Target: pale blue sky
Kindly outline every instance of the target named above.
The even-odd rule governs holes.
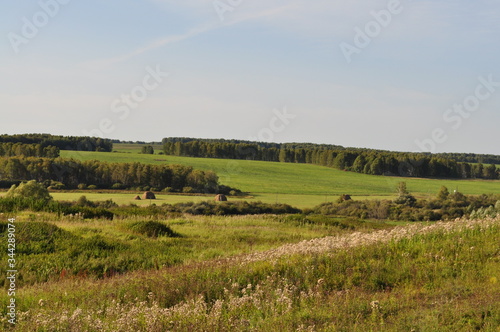
[[[312,142],[403,151],[470,152],[499,154],[500,83],[500,0],[461,1],[373,0],[368,1],[298,0],[116,0],[94,1],[58,0],[20,1],[8,0],[0,3],[0,81],[1,133],[41,132],[68,135],[83,135],[90,132],[124,140],[156,141],[169,136],[250,139],[258,138],[280,142]],[[355,44],[356,28],[369,31],[369,45]],[[446,112],[455,104],[462,104],[466,99],[474,111]],[[341,44],[357,47],[349,62],[343,54]],[[129,105],[121,101],[122,95],[136,94]],[[275,116],[285,110],[289,116],[283,121]],[[160,71],[159,81],[150,76],[149,71]],[[380,18],[378,23],[372,12],[389,14]],[[478,78],[494,82],[485,86]],[[474,97],[479,88],[481,99]]]

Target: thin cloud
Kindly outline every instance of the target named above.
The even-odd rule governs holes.
[[[105,68],[155,50],[159,48],[173,44],[195,37],[210,31],[239,24],[248,21],[272,17],[284,12],[295,6],[293,5],[289,5],[276,8],[271,8],[257,12],[250,13],[238,17],[222,24],[221,22],[214,23],[195,28],[183,34],[175,35],[170,35],[156,40],[138,48],[128,53],[114,57],[86,62],[82,65],[84,67],[96,70]]]
[[[213,29],[213,26],[206,26],[195,28],[183,34],[177,35],[172,35],[156,40],[138,48],[128,53],[120,55],[115,57],[90,61],[83,64],[84,67],[92,69],[102,69],[113,65],[130,59],[140,55],[168,45],[177,43],[199,35],[209,31]]]

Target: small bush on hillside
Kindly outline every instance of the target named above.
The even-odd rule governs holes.
[[[154,221],[138,221],[136,222],[129,223],[124,227],[135,233],[143,235],[148,237],[155,238],[163,236],[170,237],[179,237],[179,234],[175,233],[170,227],[160,222]]]

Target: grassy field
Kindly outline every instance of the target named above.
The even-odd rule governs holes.
[[[255,216],[213,217],[185,216],[159,221],[159,225],[167,225],[177,236],[172,237],[164,236],[158,237],[136,232],[128,227],[131,223],[151,221],[150,217],[137,217],[117,218],[113,221],[105,220],[80,220],[68,216],[59,218],[48,213],[35,214],[26,212],[17,216],[16,238],[18,243],[19,267],[19,286],[59,279],[61,272],[65,270],[69,277],[84,274],[90,277],[101,277],[111,270],[120,273],[143,269],[156,269],[161,267],[185,264],[246,253],[262,251],[289,243],[294,243],[309,239],[351,232],[355,228],[359,230],[365,229],[392,228],[393,224],[378,222],[343,221],[345,218],[321,217],[322,222],[317,224],[303,224],[285,216]],[[4,227],[0,227],[0,238],[6,235]],[[3,252],[7,251],[5,240],[0,245]],[[5,267],[0,265],[0,271],[5,275]],[[337,222],[332,225],[327,224],[333,221]],[[0,283],[6,281],[0,278]]]
[[[213,201],[213,195],[199,195],[193,194],[189,195],[181,194],[174,194],[156,193],[156,200],[134,200],[136,195],[143,195],[139,192],[118,192],[106,191],[77,190],[68,192],[54,191],[49,192],[57,201],[77,201],[81,196],[85,196],[88,200],[95,201],[103,201],[111,199],[119,205],[124,205],[135,204],[139,206],[147,206],[153,204],[161,205],[162,204],[173,204],[185,202],[190,202]],[[258,201],[271,204],[276,203],[287,204],[299,208],[311,208],[325,202],[338,200],[338,195],[311,195],[289,194],[256,193],[249,196],[237,197],[230,197],[230,201],[235,201],[242,200],[251,202]],[[395,195],[391,196],[353,196],[354,200],[375,199],[391,199],[396,197]],[[5,191],[0,193],[0,197],[5,196]]]
[[[114,219],[80,219],[74,216],[25,211],[16,213],[15,229],[17,278],[16,283],[17,325],[14,330],[6,318],[8,298],[7,291],[0,293],[0,330],[39,331],[288,331],[500,331],[500,250],[499,245],[500,219],[459,220],[435,223],[375,221],[326,215],[282,215],[198,216],[176,213],[163,216],[118,214]],[[393,198],[397,183],[404,180],[413,194],[423,198],[436,194],[442,185],[468,194],[499,193],[500,181],[462,181],[371,176],[311,165],[176,157],[138,154],[137,145],[116,145],[118,152],[102,153],[62,151],[62,156],[118,162],[175,163],[217,172],[223,184],[236,187],[249,193],[249,197],[229,198],[284,203],[303,208],[334,200],[341,194],[348,193],[355,199]],[[117,203],[142,205],[211,200],[211,196],[196,195],[158,194],[157,200],[133,200],[138,191],[51,191],[56,200],[76,200],[83,195],[92,201],[112,199]],[[5,253],[10,236],[6,220],[12,216],[7,212],[0,221],[0,251]],[[7,256],[0,267],[0,274],[7,275]],[[7,290],[8,280],[0,277],[0,286]]]
[[[125,264],[135,260],[144,263],[145,269],[95,280],[83,274],[59,273],[47,282],[21,286],[16,297],[18,305],[17,330],[30,331],[311,331],[498,331],[500,327],[500,253],[498,246],[499,220],[458,221],[436,224],[403,226],[387,229],[387,225],[377,225],[384,230],[370,227],[352,230],[341,227],[305,225],[290,223],[293,219],[251,216],[229,218],[207,217],[171,220],[168,224],[184,238],[151,238],[132,233],[119,223],[84,222],[55,222],[56,227],[69,233],[59,232],[55,244],[64,246],[50,254],[19,257],[36,265],[29,273],[58,272],[51,255],[69,255],[70,263],[109,268],[97,262],[111,257],[107,264]],[[100,235],[103,254],[87,252],[90,248],[79,243],[94,239],[96,233]],[[7,292],[0,293],[0,305],[3,311],[0,327],[10,327],[5,318]],[[177,258],[188,258],[185,264],[161,267],[161,260]],[[329,234],[333,236],[305,241],[300,240]],[[65,246],[76,246],[81,249],[77,252]],[[146,270],[152,263],[160,266]]]
[[[436,194],[443,185],[451,190],[457,190],[465,194],[476,195],[486,193],[500,193],[500,181],[470,180],[426,179],[376,176],[347,172],[315,165],[236,160],[179,157],[160,155],[147,155],[139,154],[137,149],[130,145],[121,146],[117,144],[115,153],[61,151],[62,156],[83,160],[95,159],[112,162],[138,162],[156,164],[168,163],[186,165],[205,170],[213,170],[220,176],[220,183],[237,188],[249,193],[257,199],[269,203],[279,202],[301,207],[310,207],[321,203],[327,200],[332,200],[345,193],[353,195],[355,199],[360,199],[374,197],[386,197],[390,199],[394,197],[397,184],[401,181],[405,181],[409,191],[418,197],[424,198]],[[167,197],[167,201],[177,202],[180,197]],[[187,196],[186,200],[199,200]]]

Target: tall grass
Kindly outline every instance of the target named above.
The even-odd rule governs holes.
[[[500,327],[500,249],[499,245],[500,219],[470,221],[466,220],[426,225],[413,225],[369,234],[363,233],[327,238],[322,245],[313,240],[286,246],[261,254],[208,262],[151,272],[136,273],[97,282],[83,281],[67,281],[37,285],[23,289],[20,301],[23,305],[18,328],[29,331],[292,331],[497,331]]]
[[[189,216],[166,220],[150,220],[151,216],[137,216],[114,220],[83,220],[79,218],[61,217],[59,221],[50,221],[50,215],[25,212],[18,216],[17,236],[17,248],[19,275],[18,286],[28,285],[71,278],[105,278],[137,270],[160,269],[166,267],[251,252],[263,251],[288,243],[293,243],[308,239],[349,232],[353,229],[371,229],[381,227],[393,227],[382,223],[369,223],[339,219],[333,224],[304,224],[285,216],[272,216],[206,217]],[[7,231],[4,223],[0,223],[0,252],[7,252]],[[5,274],[7,267],[0,264],[0,273]],[[0,277],[0,287],[8,282]]]

